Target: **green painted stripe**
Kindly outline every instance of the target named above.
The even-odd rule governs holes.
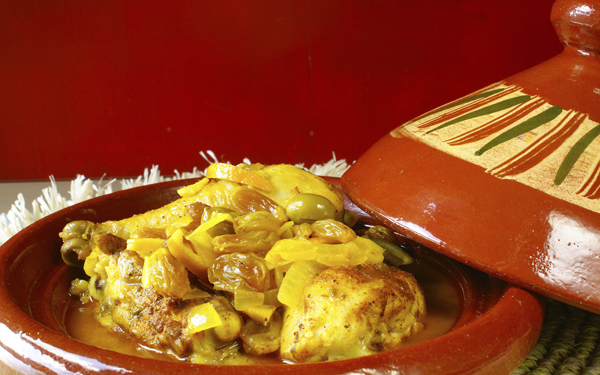
[[[450,104],[440,108],[437,110],[426,115],[436,114],[435,113],[467,103],[478,99],[487,97],[495,94],[505,90],[507,88],[499,88],[501,89],[497,89],[481,93],[477,95],[470,97],[466,98],[455,103]]]
[[[472,97],[466,98],[460,101],[447,106],[447,107],[441,109],[453,108],[452,107],[456,106],[473,101],[478,99],[487,97],[503,91],[507,88],[500,88],[498,89],[497,89],[481,93]]]
[[[565,157],[558,170],[554,182],[556,186],[559,186],[564,180],[571,170],[574,165],[581,155],[585,150],[595,139],[600,133],[600,125],[593,128],[587,133],[579,139],[569,151]]]
[[[504,110],[522,103],[528,101],[531,97],[528,95],[524,95],[504,100],[500,102],[492,104],[471,112],[447,122],[425,133],[427,134],[454,124],[467,120],[489,114]]]
[[[448,109],[482,98],[484,98],[495,94],[505,90],[506,88],[497,89],[481,93],[471,97],[466,98],[455,103],[452,103],[448,105],[443,106],[430,112],[424,114],[408,122],[404,125],[402,127],[410,124],[423,118],[434,114],[442,111]]]
[[[481,155],[488,150],[498,145],[536,128],[555,119],[562,111],[562,107],[554,106],[537,115],[532,117],[518,125],[504,132],[484,145],[481,149],[475,152],[475,155]]]

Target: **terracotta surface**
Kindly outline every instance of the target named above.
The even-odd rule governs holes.
[[[565,48],[563,53],[543,63],[439,108],[402,125],[385,136],[360,158],[342,179],[344,189],[356,204],[415,240],[453,258],[503,279],[545,295],[600,313],[600,203],[599,199],[600,138],[600,1],[559,1],[554,4],[551,19]]]
[[[544,310],[539,298],[526,291],[456,262],[423,247],[415,246],[415,257],[438,267],[446,272],[455,283],[462,302],[462,311],[454,328],[448,333],[431,340],[401,349],[359,359],[306,365],[250,366],[239,367],[195,365],[138,358],[92,347],[73,340],[64,331],[64,318],[66,289],[74,271],[62,263],[59,252],[61,241],[57,234],[68,220],[85,219],[98,221],[121,218],[163,205],[176,197],[176,189],[183,184],[180,180],[123,191],[91,200],[58,212],[35,223],[21,231],[0,248],[0,363],[0,370],[7,372],[35,374],[63,373],[67,374],[122,373],[169,374],[200,371],[204,374],[335,374],[348,374],[382,372],[421,374],[506,374],[519,365],[530,352],[540,333]]]

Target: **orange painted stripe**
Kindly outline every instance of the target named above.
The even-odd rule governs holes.
[[[438,125],[442,123],[458,117],[464,114],[484,106],[489,103],[495,101],[519,90],[519,87],[513,86],[503,91],[491,96],[462,107],[453,110],[429,120],[418,126],[419,130],[420,129],[426,128]]]
[[[590,199],[596,199],[600,198],[600,163],[596,163],[592,171],[589,176],[582,184],[576,193]]]
[[[413,123],[434,113],[439,112],[460,104],[463,102],[468,102],[470,98],[472,98],[489,91],[491,91],[504,84],[504,82],[499,82],[489,86],[472,93],[465,97],[457,99],[446,104],[442,106],[429,111],[409,121],[409,123]]]
[[[503,115],[464,133],[449,139],[445,142],[452,146],[461,145],[478,141],[486,138],[493,134],[514,124],[528,115],[543,105],[544,103],[542,99],[538,98],[531,101],[521,104]]]
[[[537,139],[524,149],[490,171],[494,175],[498,177],[505,177],[522,173],[532,168],[558,149],[577,129],[587,116],[581,113],[575,113],[571,110],[554,128],[547,132],[544,136]]]

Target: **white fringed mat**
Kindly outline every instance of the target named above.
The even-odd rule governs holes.
[[[42,189],[42,194],[31,202],[31,212],[28,208],[23,194],[19,193],[16,200],[7,213],[0,213],[0,246],[15,234],[32,223],[44,217],[61,209],[92,198],[112,193],[113,191],[129,189],[134,187],[147,185],[166,181],[201,177],[205,175],[206,170],[200,170],[196,167],[190,172],[179,173],[176,169],[173,176],[162,176],[158,165],[153,165],[150,169],[146,168],[143,174],[134,179],[107,179],[103,177],[95,181],[87,178],[83,175],[79,175],[70,183],[69,198],[64,197],[59,191],[57,184],[53,176],[50,176],[50,186]],[[303,163],[295,165],[320,176],[340,177],[349,167],[345,159],[337,160],[334,152],[332,159],[323,164],[314,164],[310,168],[306,168]],[[200,152],[201,156],[210,164],[219,162],[213,151]],[[252,163],[246,158],[242,161],[247,164]],[[120,187],[115,187],[116,182],[120,183]]]

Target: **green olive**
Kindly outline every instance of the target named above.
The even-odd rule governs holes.
[[[383,254],[385,260],[390,264],[396,267],[413,263],[413,259],[402,247],[390,242],[377,238],[372,238],[366,237],[380,246],[385,250]]]
[[[61,255],[63,260],[67,265],[75,267],[82,267],[86,257],[91,253],[91,249],[88,241],[78,238],[72,238],[65,241],[61,247]]]
[[[358,214],[352,211],[346,210],[345,210],[343,214],[343,221],[347,226],[352,228],[358,221]]]
[[[309,193],[299,193],[290,199],[286,208],[286,213],[290,220],[297,224],[308,223],[313,223],[314,221],[328,219],[334,219],[336,214],[336,209],[332,202],[323,196]]]
[[[72,238],[81,238],[88,239],[89,236],[93,229],[95,224],[93,222],[82,220],[76,220],[78,221],[73,221],[66,224],[59,236],[65,241]]]

